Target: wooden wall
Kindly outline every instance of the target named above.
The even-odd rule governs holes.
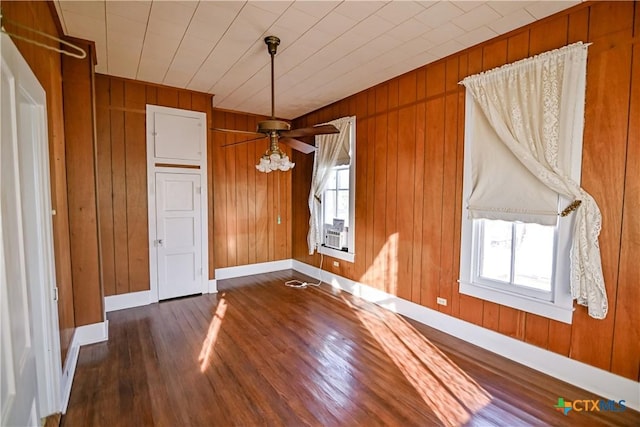
[[[291,173],[273,172],[267,174],[256,171],[255,165],[268,146],[266,139],[225,148],[223,145],[250,139],[250,135],[236,135],[212,132],[212,148],[214,184],[214,209],[213,246],[217,268],[227,267],[280,260],[291,258],[292,229],[291,224]],[[217,128],[248,130],[255,131],[257,123],[262,117],[218,110],[213,111],[213,126]],[[290,149],[282,145],[282,149],[292,156]]]
[[[60,54],[14,39],[16,45],[43,87],[47,95],[47,110],[52,201],[56,214],[53,218],[53,225],[56,277],[59,298],[58,307],[62,360],[64,361],[75,329],[74,308],[74,296],[71,269],[71,259],[69,233],[65,144],[62,87],[61,64]],[[29,27],[38,29],[52,35],[62,35],[57,26],[57,18],[52,9],[53,5],[46,2],[31,2],[1,1],[3,17]],[[20,34],[24,34],[23,30],[10,26],[12,24],[2,21],[7,30]]]
[[[67,185],[72,276],[74,287],[74,314],[76,326],[104,322],[103,297],[99,251],[99,242],[96,187],[96,176],[94,116],[94,68],[95,49],[91,42],[72,40],[76,45],[82,47],[87,53],[87,58],[79,59],[66,56],[62,56],[63,96],[63,108],[67,113],[64,117]]]
[[[148,218],[146,152],[146,104],[159,105],[205,112],[210,116],[210,99],[207,95],[142,83],[98,74],[96,78],[96,116],[98,180],[98,204],[100,224],[104,290],[106,296],[146,290],[150,289],[149,273]]]
[[[640,258],[640,59],[640,5],[636,2],[598,2],[581,5],[383,83],[298,119],[296,125],[311,125],[348,115],[357,115],[356,186],[356,263],[341,262],[339,268],[332,267],[332,259],[324,261],[325,268],[428,307],[634,380],[639,380],[640,358],[640,270],[637,263]],[[464,91],[457,83],[466,76],[571,43],[577,41],[594,42],[589,50],[582,178],[582,186],[596,198],[604,217],[600,241],[604,273],[610,309],[605,321],[589,318],[585,307],[577,306],[572,326],[458,293],[457,281],[459,271],[464,119]],[[293,257],[303,262],[318,266],[319,256],[307,256],[306,238],[308,213],[305,207],[310,184],[312,156],[295,155],[296,166],[293,178]],[[436,305],[437,296],[447,298],[447,307]]]
[[[96,79],[98,182],[98,200],[104,287],[106,296],[146,290],[150,289],[149,280],[148,225],[146,154],[146,104],[206,112],[208,126],[245,130],[254,130],[259,117],[248,114],[226,112],[211,108],[211,95],[97,74]],[[214,279],[214,269],[291,258],[291,237],[290,174],[258,174],[254,166],[266,143],[256,142],[225,148],[221,146],[244,138],[208,130],[208,136],[209,268],[209,277]],[[281,213],[281,224],[277,224],[278,208]],[[280,204],[278,200],[278,177],[280,181]]]

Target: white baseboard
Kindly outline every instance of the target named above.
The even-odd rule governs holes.
[[[400,314],[524,365],[609,399],[617,401],[624,400],[627,407],[640,411],[640,383],[617,375],[507,336],[397,297],[382,291],[323,270],[321,274],[318,268],[293,259],[293,269],[338,288]]]
[[[61,407],[61,413],[65,414],[68,406],[70,395],[79,353],[79,345],[72,340],[72,342],[67,352],[65,363],[63,369],[61,381],[61,394],[62,398]]]
[[[74,339],[77,340],[79,346],[87,345],[102,342],[108,340],[108,319],[103,322],[97,323],[81,326],[76,328],[74,335]]]
[[[292,269],[292,259],[283,260],[261,263],[260,263],[216,269],[215,274],[216,280],[228,279],[233,278],[266,273],[290,269]]]
[[[148,291],[142,291],[123,294],[108,296],[104,298],[106,312],[110,312],[125,309],[147,305],[152,302],[151,291],[147,290]]]
[[[215,279],[209,279],[208,284],[208,293],[216,293],[218,292],[217,287],[217,280]]]
[[[102,342],[108,340],[108,319],[103,322],[82,326],[76,328],[68,350],[62,374],[61,388],[62,404],[61,413],[66,413],[68,405],[74,376],[79,354],[80,346]]]

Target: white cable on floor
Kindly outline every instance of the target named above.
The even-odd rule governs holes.
[[[304,289],[310,286],[318,287],[319,286],[323,283],[322,278],[322,276],[323,254],[321,252],[321,260],[319,268],[319,276],[320,278],[318,283],[314,283],[302,282],[296,279],[285,282],[285,285],[289,287],[300,289]]]

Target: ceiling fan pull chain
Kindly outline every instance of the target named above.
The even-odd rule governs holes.
[[[281,223],[281,217],[280,213],[281,209],[280,210],[281,205],[280,196],[280,175],[278,174],[276,180],[277,178],[277,182],[278,200],[278,205],[277,224],[280,225]]]

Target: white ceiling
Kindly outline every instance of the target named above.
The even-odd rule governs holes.
[[[108,0],[76,1],[54,0],[65,35],[95,41],[98,61],[96,72],[214,94],[214,107],[266,115],[270,114],[270,58],[263,40],[265,36],[274,35],[281,39],[275,62],[277,116],[292,119],[418,67],[577,4],[580,0],[546,1],[180,1],[116,1]]]

